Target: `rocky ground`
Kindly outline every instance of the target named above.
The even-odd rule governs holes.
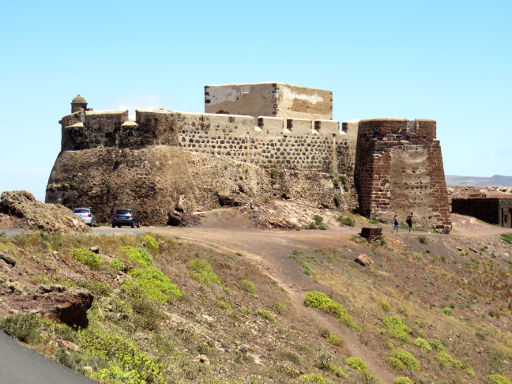
[[[36,200],[32,194],[26,191],[5,191],[0,196],[0,228],[11,228],[15,227],[33,230],[40,230],[46,232],[86,232],[90,230],[83,221],[75,216],[71,210],[59,204],[45,204]]]
[[[102,382],[151,382],[258,383],[294,382],[391,383],[405,375],[415,383],[490,383],[489,374],[512,377],[512,315],[511,246],[505,230],[456,214],[452,234],[442,235],[419,229],[409,233],[406,229],[392,235],[390,226],[368,223],[365,219],[336,211],[272,201],[264,201],[245,207],[222,208],[202,213],[199,227],[156,227],[122,231],[101,226],[92,234],[35,234],[0,238],[0,313],[2,328],[42,353]],[[358,236],[362,226],[382,227],[384,239],[369,243]],[[304,305],[308,293],[317,291],[327,293],[336,303],[322,309],[320,296],[312,307]],[[353,261],[363,255],[367,261],[367,267]]]

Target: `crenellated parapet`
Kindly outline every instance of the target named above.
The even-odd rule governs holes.
[[[145,146],[156,145],[180,146],[184,149],[191,151],[231,157],[237,160],[248,162],[269,168],[303,169],[337,173],[340,165],[337,157],[349,147],[347,132],[339,130],[339,122],[331,120],[275,117],[202,113],[183,113],[160,108],[145,110],[137,110],[135,122],[128,119],[128,111],[81,111],[73,113],[62,118],[62,150],[77,150],[101,147],[140,148]],[[350,165],[341,164],[341,169],[351,169]]]

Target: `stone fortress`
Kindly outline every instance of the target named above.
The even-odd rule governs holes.
[[[162,109],[136,110],[136,121],[129,120],[127,111],[94,111],[88,108],[86,100],[80,96],[74,97],[70,114],[62,118],[62,148],[49,178],[46,202],[58,202],[70,207],[87,205],[108,217],[114,208],[128,203],[140,210],[146,222],[163,224],[165,211],[176,206],[185,211],[212,208],[226,195],[230,201],[259,196],[292,199],[326,207],[360,211],[365,216],[389,222],[395,213],[404,220],[408,212],[414,212],[415,220],[423,225],[448,231],[451,226],[440,144],[436,137],[436,122],[431,120],[376,119],[345,122],[341,125],[332,119],[332,91],[275,83],[205,86],[205,113],[186,113]]]

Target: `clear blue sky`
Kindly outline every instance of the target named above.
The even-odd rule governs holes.
[[[78,93],[83,94],[93,109],[159,106],[182,111],[203,112],[203,85],[212,84],[275,81],[333,90],[334,96],[334,118],[341,121],[378,117],[431,118],[437,120],[446,174],[489,176],[496,174],[512,175],[512,1],[391,1],[248,1],[140,1],[0,1],[0,190],[27,189],[43,200],[47,180],[60,148],[61,135],[58,120],[70,110],[70,101]]]

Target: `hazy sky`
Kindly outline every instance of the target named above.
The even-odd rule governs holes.
[[[512,1],[432,1],[277,1],[121,1],[0,1],[0,190],[27,189],[43,200],[48,176],[60,149],[60,118],[69,113],[71,99],[78,93],[84,95],[93,109],[128,107],[132,113],[136,107],[164,107],[175,110],[197,112],[203,111],[203,86],[207,84],[244,83],[274,81],[333,90],[334,96],[334,119],[342,121],[374,117],[429,118],[437,120],[437,131],[442,147],[446,174],[489,176],[496,174],[512,175]]]

